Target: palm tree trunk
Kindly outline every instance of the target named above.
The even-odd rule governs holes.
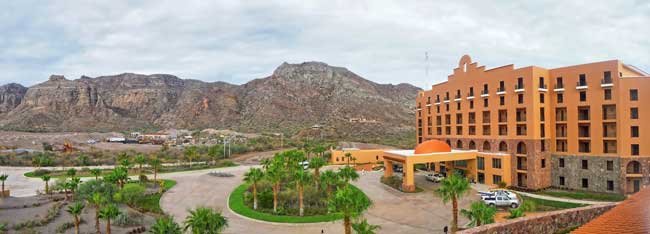
[[[46,182],[45,189],[45,193],[48,194],[49,194],[49,187],[48,182]]]
[[[345,234],[351,234],[351,228],[350,217],[349,215],[345,215],[344,218],[344,224]]]
[[[274,192],[273,199],[274,199],[273,203],[273,207],[274,213],[277,213],[278,196],[279,185],[279,181],[278,183],[277,181],[273,188],[273,194]]]
[[[298,191],[299,193],[299,210],[300,216],[304,216],[304,199],[303,188],[304,187],[300,186]]]
[[[97,204],[95,207],[95,222],[96,234],[101,234],[100,228],[99,215],[99,207]]]
[[[110,218],[109,219],[108,217],[106,226],[107,234],[111,234],[111,231]]]
[[[80,224],[79,216],[75,215],[75,234],[79,234],[79,222]]]
[[[154,169],[154,181],[158,180],[157,179],[157,169]]]
[[[458,208],[457,199],[454,195],[452,198],[452,216],[453,214],[452,221],[451,233],[456,233],[458,229]]]
[[[253,203],[254,201],[253,207],[255,211],[257,208],[257,184],[255,183],[253,183],[253,195],[254,199]]]
[[[314,174],[315,180],[315,184],[316,188],[319,188],[319,168],[315,168]]]
[[[2,181],[2,196],[0,196],[0,197],[4,197],[5,195],[5,183],[6,182]]]

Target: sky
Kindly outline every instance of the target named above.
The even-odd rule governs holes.
[[[314,1],[294,0],[198,1],[189,0],[177,1],[40,1],[24,0],[0,2],[0,84],[15,82],[29,86],[45,81],[52,74],[64,75],[69,79],[76,79],[83,75],[93,77],[131,72],[145,74],[172,74],[183,78],[241,84],[253,79],[269,76],[282,62],[297,63],[308,61],[319,61],[346,68],[367,79],[380,83],[409,83],[424,88],[447,79],[462,55],[469,54],[474,61],[489,68],[510,64],[520,67],[532,65],[551,68],[614,59],[618,59],[650,72],[650,1],[554,1],[426,1],[340,0]]]

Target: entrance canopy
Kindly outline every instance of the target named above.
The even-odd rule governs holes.
[[[450,146],[441,141],[431,140],[422,143],[417,146],[415,150],[393,150],[385,151],[383,156],[385,169],[384,173],[384,177],[389,177],[393,176],[393,163],[395,162],[403,164],[403,169],[404,175],[402,187],[403,191],[415,191],[416,188],[414,182],[414,164],[420,164],[452,161],[465,160],[472,160],[476,159],[478,151],[476,150],[452,150]]]

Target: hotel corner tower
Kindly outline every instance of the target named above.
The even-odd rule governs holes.
[[[643,123],[650,115],[650,75],[635,67],[616,60],[607,61],[549,69],[535,66],[516,68],[512,64],[490,69],[480,66],[465,54],[446,82],[433,85],[430,90],[421,92],[417,97],[416,123],[418,144],[433,139],[444,141],[454,149],[478,150],[476,160],[457,163],[471,169],[471,175],[478,183],[495,184],[502,182],[521,188],[536,189],[551,187],[611,193],[633,193],[650,184],[650,123]],[[451,169],[451,165],[438,165],[439,169],[445,166]],[[477,165],[462,165],[469,163]]]

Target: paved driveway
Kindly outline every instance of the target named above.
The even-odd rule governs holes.
[[[216,169],[210,171],[220,171],[233,173],[236,177],[226,178],[220,178],[207,175],[206,171],[198,172],[186,172],[165,174],[161,177],[175,180],[179,183],[165,194],[161,200],[162,209],[181,223],[188,214],[187,210],[203,205],[224,211],[224,215],[229,218],[229,226],[225,233],[261,233],[270,234],[301,233],[309,233],[320,234],[322,229],[327,233],[343,233],[341,221],[327,223],[294,225],[286,224],[273,224],[250,220],[238,216],[227,210],[227,196],[236,186],[242,183],[242,175],[250,166],[238,166],[240,167]],[[379,182],[381,172],[367,172],[361,174],[360,179],[354,184],[364,191],[373,202],[373,206],[369,209],[365,216],[371,224],[379,224],[382,228],[379,233],[442,233],[442,228],[451,221],[451,210],[450,205],[443,205],[438,197],[433,196],[431,192],[424,192],[416,194],[405,194],[391,189]],[[471,199],[476,199],[471,191],[470,196],[460,201],[461,207],[468,207]],[[416,183],[429,183],[418,177]],[[468,221],[462,217],[460,223]]]

